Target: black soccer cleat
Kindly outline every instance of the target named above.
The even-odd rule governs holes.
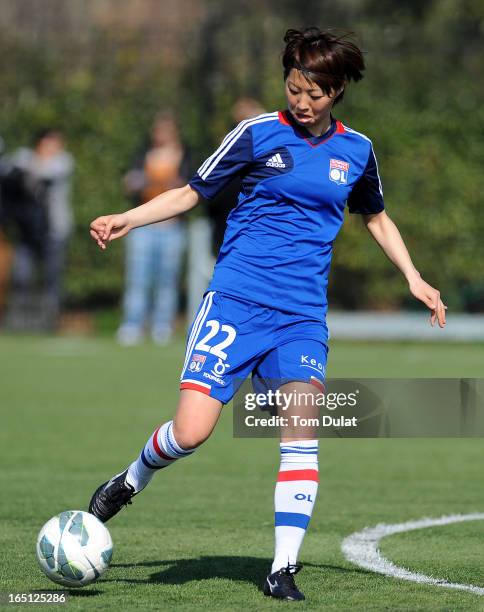
[[[131,500],[133,496],[137,494],[134,488],[126,482],[127,469],[125,471],[99,486],[91,498],[89,505],[89,512],[98,518],[101,522],[105,523],[120,511],[125,506],[132,503]]]
[[[305,600],[304,593],[300,592],[295,583],[294,576],[297,573],[302,569],[302,565],[288,565],[284,568],[282,568],[278,571],[271,574],[267,577],[263,587],[264,595],[291,601],[296,601]]]

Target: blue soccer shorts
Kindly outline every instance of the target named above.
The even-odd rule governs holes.
[[[243,381],[252,373],[254,382],[267,380],[287,382],[297,381],[312,383],[323,392],[327,357],[327,330],[324,323],[241,300],[212,290],[206,294],[188,333],[186,353],[181,376],[180,388],[197,390],[226,404],[230,401]]]

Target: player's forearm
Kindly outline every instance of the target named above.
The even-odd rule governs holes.
[[[394,223],[385,212],[375,215],[368,215],[365,219],[366,227],[372,236],[382,249],[391,262],[399,269],[409,282],[416,277],[420,276],[413,263],[404,242],[398,229]]]
[[[200,198],[197,192],[188,185],[183,187],[170,190],[161,194],[144,204],[130,210],[126,213],[128,216],[130,225],[134,228],[166,220],[177,216],[194,208],[198,203]]]

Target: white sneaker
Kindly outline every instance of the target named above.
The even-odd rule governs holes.
[[[124,326],[122,326],[117,330],[116,336],[118,343],[122,346],[134,346],[141,343],[143,339],[143,333],[136,328]]]
[[[153,330],[151,335],[154,343],[159,346],[165,346],[170,343],[172,336],[171,330]]]

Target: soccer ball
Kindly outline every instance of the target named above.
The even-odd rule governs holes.
[[[50,519],[41,529],[37,539],[36,551],[39,564],[44,573],[53,581],[62,585],[72,587],[82,587],[95,581],[106,571],[111,561],[113,546],[111,536],[105,525],[93,515],[86,512],[73,510],[64,512]]]

